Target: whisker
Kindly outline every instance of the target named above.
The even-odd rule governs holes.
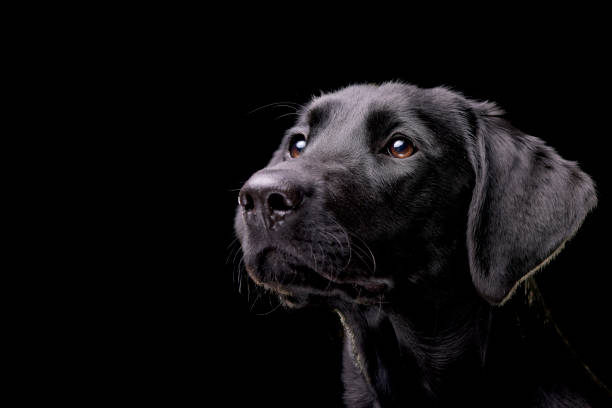
[[[241,187],[230,189],[227,190],[227,192],[232,193],[237,192],[235,191],[240,191],[242,186],[246,183],[247,180],[242,180],[244,181],[239,182]]]
[[[284,107],[292,109],[296,112],[298,111],[298,106],[286,104],[278,104],[273,107]]]
[[[247,278],[245,283],[247,294],[247,303],[249,302],[250,298],[250,293],[251,283],[249,279]],[[242,257],[241,261],[241,263],[243,259]],[[239,262],[239,266],[240,268],[240,264]]]
[[[288,286],[290,286],[294,283],[296,278],[297,278],[297,273],[292,273],[292,277],[290,283],[289,281]],[[287,258],[287,255],[283,255],[283,257],[285,264],[289,264],[289,262]],[[295,251],[295,248],[294,249]]]
[[[232,284],[236,286],[236,282],[238,279],[239,292],[240,294],[241,279],[240,270],[240,266],[243,259],[242,249],[238,241],[238,238],[236,237],[229,246],[235,245],[235,248],[231,250],[226,261],[226,266],[229,262],[230,257],[232,257]],[[240,259],[237,264],[236,259],[240,254]]]
[[[229,263],[230,258],[232,258],[235,262],[235,258],[237,254],[237,253],[241,251],[241,249],[237,236],[230,244],[227,249],[229,253],[226,259],[225,264],[226,265],[230,264]]]
[[[355,254],[368,269],[371,269],[370,263],[365,259],[369,259],[364,249],[362,249],[359,245],[355,243],[353,246],[353,249]]]
[[[277,102],[268,104],[257,108],[247,113],[247,115],[253,114],[254,113],[260,110],[270,107],[283,106],[292,108],[297,110],[297,107],[303,107],[302,105],[292,102],[284,101],[280,101],[282,102]],[[291,106],[294,105],[296,106]]]
[[[242,293],[243,280],[246,278],[244,271],[245,271],[242,267],[244,264],[244,257],[242,256],[239,261],[236,268],[238,279],[238,291],[241,295]],[[248,281],[246,283],[248,286]]]
[[[311,252],[311,254],[314,260],[315,266],[314,270],[317,271],[318,271],[318,268],[316,256],[314,254],[314,249],[312,244],[310,242],[309,244]]]
[[[234,257],[235,257],[236,252],[238,252],[239,248],[237,247],[233,247],[235,248],[228,248],[228,256],[227,256],[225,261],[225,265],[227,265],[230,263],[230,259]],[[231,245],[233,246],[233,242]]]
[[[234,269],[236,270],[236,274],[238,283],[238,293],[242,294],[242,275],[238,269]]]
[[[336,237],[331,233],[321,230],[317,231],[324,235],[329,236],[338,243],[342,250],[343,251],[344,251],[344,247],[338,238]]]
[[[364,253],[366,256],[365,252],[366,248],[369,255],[368,259],[369,258],[371,259],[373,266],[372,274],[376,272],[377,266],[375,257],[372,251],[365,241],[364,241],[354,233],[353,233],[349,231],[351,237],[352,237],[359,242],[355,242],[355,248],[360,248]],[[364,249],[359,246],[360,244],[366,247]]]
[[[336,224],[338,228],[342,231],[346,239],[347,244],[348,248],[349,254],[348,260],[346,264],[340,272],[346,270],[346,269],[350,264],[350,262],[352,258],[352,247],[348,232],[345,229],[334,217],[328,216],[328,217],[332,222]]]
[[[334,276],[333,272],[333,268],[329,268],[331,269],[328,271],[324,271],[323,273],[328,276],[329,276],[327,287],[326,286],[325,291],[329,291],[330,288],[332,283],[336,278]],[[317,245],[321,251],[321,256],[323,259],[324,262],[326,260],[325,255],[324,257],[325,252],[322,247],[318,242]],[[325,264],[324,263],[323,268],[325,268]]]
[[[338,278],[339,274],[340,271],[337,271],[337,269],[334,263],[333,265],[330,261],[329,276],[331,277],[332,281],[334,281]],[[344,250],[344,247],[337,237],[336,237],[331,233],[327,232],[323,230],[318,230],[319,233],[325,236],[330,237],[334,240],[340,245],[343,254]],[[328,288],[329,290],[329,284],[328,286],[327,290]]]
[[[235,234],[234,233],[234,237],[230,243],[227,247],[228,251],[232,245],[238,241],[239,237]]]
[[[270,314],[277,310],[281,305],[281,303],[279,303],[276,307],[269,311],[265,313],[257,314],[255,315],[260,316],[265,316]]]
[[[256,303],[261,297],[262,293],[259,293],[255,299],[253,301],[249,309],[249,312],[253,312],[252,311]]]
[[[241,254],[242,250],[241,252],[242,248],[239,246],[237,246],[234,256],[232,260],[232,264],[235,265],[236,261],[236,257],[240,254]],[[241,257],[242,259],[242,256]]]
[[[296,112],[290,112],[279,116],[276,118],[274,119],[277,120],[287,116],[294,115],[298,117],[300,116],[300,114]]]

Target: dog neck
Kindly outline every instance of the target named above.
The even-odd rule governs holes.
[[[527,282],[524,293],[517,293],[510,303],[501,308],[489,305],[476,296],[459,297],[452,303],[441,304],[413,294],[411,300],[400,304],[371,306],[344,303],[335,306],[345,331],[343,378],[345,385],[345,400],[348,406],[402,406],[412,404],[416,406],[523,406],[537,396],[542,386],[553,386],[560,390],[583,388],[599,393],[582,371],[581,364],[567,357],[567,348],[560,341],[538,301],[539,291],[531,289],[535,282]]]
[[[365,393],[383,406],[387,404],[393,405],[407,401],[412,403],[436,400],[438,395],[453,395],[457,376],[467,369],[471,373],[483,373],[486,362],[492,317],[492,308],[476,298],[469,302],[442,305],[433,303],[420,303],[417,309],[414,305],[405,304],[401,310],[396,309],[390,310],[383,306],[339,305],[336,309],[345,331],[344,370],[343,374],[347,388],[346,397],[350,400],[352,393],[355,400],[363,401]],[[472,383],[475,388],[480,383],[474,377]],[[465,393],[470,391],[464,387],[460,391]]]

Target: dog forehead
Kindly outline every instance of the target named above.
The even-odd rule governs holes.
[[[331,113],[338,113],[341,111],[358,111],[361,113],[383,108],[392,109],[408,105],[415,92],[418,92],[418,88],[410,85],[395,83],[386,83],[381,85],[374,85],[370,84],[349,86],[334,92],[322,95],[313,99],[307,109],[307,112],[327,111]]]
[[[323,129],[334,134],[344,134],[348,132],[354,132],[361,133],[372,121],[379,121],[383,118],[402,117],[406,118],[410,117],[411,95],[418,88],[408,85],[396,83],[388,83],[381,85],[354,85],[314,98],[301,113],[295,127],[307,128],[312,132],[317,132]]]

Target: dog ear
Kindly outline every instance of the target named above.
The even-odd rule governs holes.
[[[475,113],[473,137],[470,141],[472,148],[468,149],[475,173],[475,183],[468,215],[467,246],[472,279],[479,294],[491,304],[499,305],[508,300],[520,283],[541,268],[560,252],[566,241],[576,233],[587,213],[596,206],[597,201],[594,183],[588,175],[581,171],[575,162],[566,161],[541,140],[520,132],[499,116],[502,112],[490,103],[474,103],[471,111]]]

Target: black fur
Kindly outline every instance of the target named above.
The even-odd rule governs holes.
[[[587,213],[597,205],[593,181],[572,162],[566,161],[539,139],[521,133],[502,118],[503,112],[491,103],[475,102],[445,88],[423,89],[400,83],[352,86],[314,99],[304,108],[267,167],[254,175],[243,187],[235,227],[242,245],[247,272],[256,283],[277,293],[286,305],[296,307],[315,303],[337,311],[346,330],[343,375],[347,407],[427,406],[516,407],[589,406],[582,395],[591,386],[577,374],[582,368],[576,361],[558,356],[568,355],[551,325],[538,325],[544,310],[534,280],[527,280],[525,293],[508,300],[519,283],[545,263],[576,232]],[[384,148],[391,135],[398,133],[408,137],[418,149],[411,157],[400,159],[389,156]],[[288,145],[297,133],[307,136],[307,145],[299,157],[291,158]]]

